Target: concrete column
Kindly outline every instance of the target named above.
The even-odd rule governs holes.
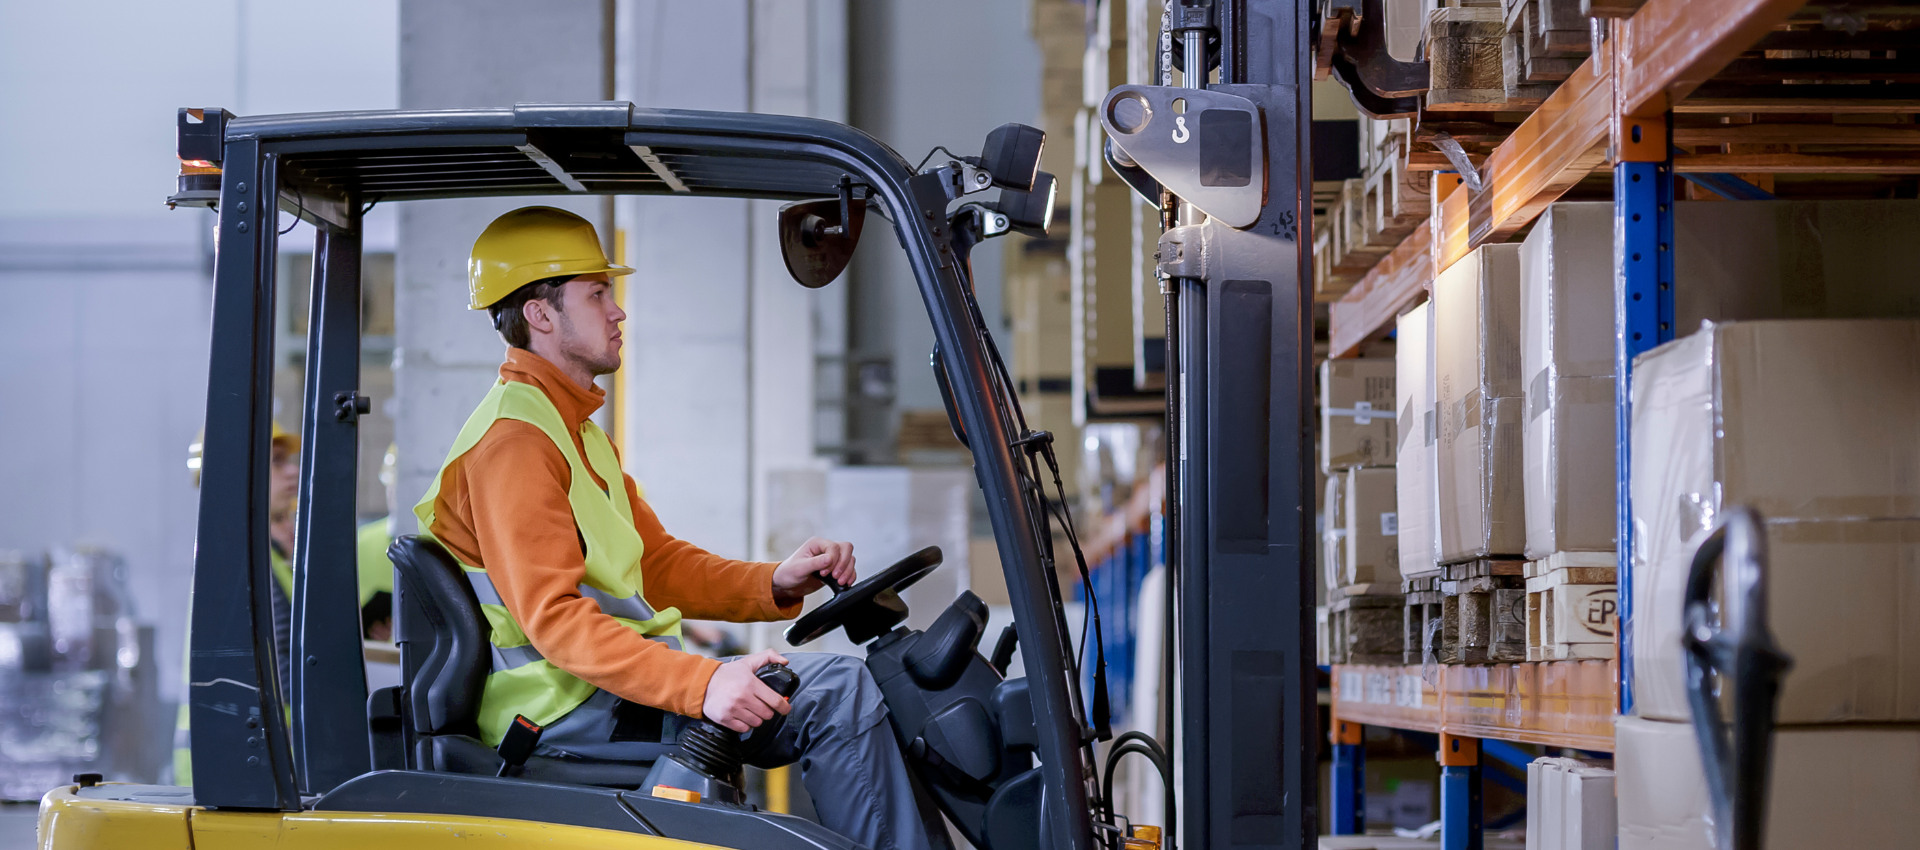
[[[779,253],[775,225],[779,203],[741,200],[631,197],[619,201],[618,216],[631,263],[639,270],[627,287],[628,357],[621,386],[623,459],[670,533],[727,557],[781,557],[765,545],[767,473],[817,463],[816,354],[837,358],[843,346],[846,287],[840,284],[818,292],[803,290],[788,277]],[[620,0],[617,96],[647,107],[770,112],[845,119],[845,4],[841,1],[718,0],[699,4]]]
[[[1040,94],[1035,84],[1043,69],[1039,50],[1030,30],[1032,0],[989,0],[965,5],[963,12],[950,4],[852,0],[850,121],[915,162],[941,144],[962,155],[978,155],[988,132],[1007,121],[1041,124]],[[928,362],[934,336],[906,258],[893,241],[870,240],[854,259],[853,354],[859,361],[892,365],[892,399],[863,404],[853,412],[858,461],[884,463],[895,461],[900,413],[912,410],[944,417],[943,405]],[[1005,255],[998,244],[974,251],[972,262],[981,309],[1004,349],[1010,342],[1002,301]],[[1048,148],[1071,146],[1073,139],[1056,134],[1049,138]],[[1060,174],[1064,201],[1067,175]]]
[[[606,238],[612,237],[610,205],[600,196],[411,202],[400,210],[396,264],[396,333],[395,378],[399,489],[407,508],[428,488],[460,427],[494,378],[505,347],[482,313],[467,310],[466,262],[474,239],[495,216],[520,206],[541,203],[567,208],[592,220]],[[535,4],[503,0],[402,0],[400,7],[400,107],[405,108],[504,106],[526,101],[592,101],[611,97],[610,0],[564,0]],[[412,529],[411,518],[403,518],[401,529]]]

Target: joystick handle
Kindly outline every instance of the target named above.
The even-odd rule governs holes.
[[[800,683],[798,675],[790,668],[785,665],[777,663],[769,663],[757,669],[755,676],[764,684],[785,698],[791,698],[798,689]]]

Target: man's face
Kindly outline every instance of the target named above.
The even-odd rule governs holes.
[[[297,496],[299,469],[299,455],[287,440],[276,440],[272,443],[269,476],[269,511],[271,516],[280,516],[290,513]]]
[[[584,366],[594,375],[610,374],[620,367],[623,341],[620,324],[627,317],[617,303],[608,277],[604,273],[575,277],[563,287],[561,294],[562,308],[554,314],[561,354]]]

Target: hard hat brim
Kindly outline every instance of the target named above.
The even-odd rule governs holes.
[[[597,263],[589,267],[576,271],[570,270],[555,274],[532,279],[520,286],[524,286],[551,277],[566,276],[570,278],[593,274],[606,274],[611,277],[623,276],[633,274],[636,269],[615,263]],[[518,286],[497,298],[484,304],[470,299],[470,310],[485,310],[519,289]]]

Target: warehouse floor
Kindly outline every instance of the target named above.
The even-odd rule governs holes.
[[[0,850],[25,850],[34,846],[38,808],[37,804],[21,803],[0,803]]]

